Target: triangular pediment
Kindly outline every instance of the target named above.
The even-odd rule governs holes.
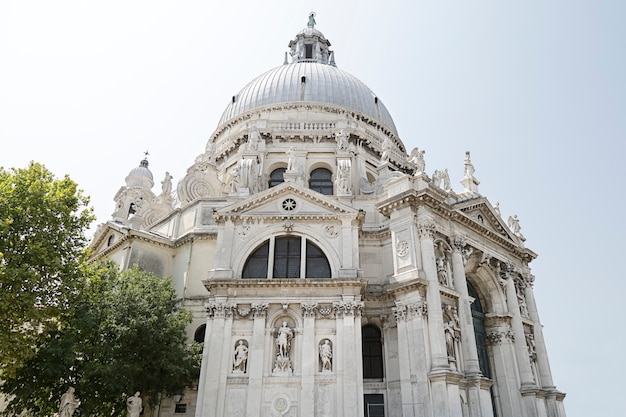
[[[466,216],[485,228],[506,238],[516,243],[517,239],[509,229],[499,213],[485,198],[479,198],[466,201],[454,206]]]
[[[286,182],[254,195],[247,199],[225,207],[216,212],[217,218],[249,217],[259,217],[274,218],[278,217],[303,218],[335,218],[342,217],[355,218],[360,215],[360,211],[340,202],[335,198],[321,194],[291,182]]]

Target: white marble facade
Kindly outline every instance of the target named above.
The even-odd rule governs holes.
[[[100,227],[92,244],[97,256],[109,256],[125,268],[134,264],[165,277],[172,277],[185,307],[195,313],[188,337],[204,342],[203,365],[197,384],[189,388],[178,403],[165,398],[159,415],[230,416],[430,416],[564,417],[563,394],[554,387],[533,291],[534,278],[528,265],[537,255],[525,246],[516,215],[508,225],[487,198],[481,195],[469,152],[452,158],[464,167],[463,189],[454,192],[446,170],[438,169],[428,176],[425,151],[414,149],[409,156],[383,103],[361,81],[337,68],[330,42],[317,29],[312,15],[308,24],[290,43],[283,65],[254,80],[231,99],[216,131],[172,192],[170,174],[166,174],[160,195],[151,192],[153,182],[146,158],[132,171],[115,197],[116,207],[112,220]]]

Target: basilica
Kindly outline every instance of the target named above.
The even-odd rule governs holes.
[[[135,266],[173,280],[183,306],[194,313],[188,337],[204,344],[200,378],[181,395],[162,400],[159,416],[234,417],[312,417],[317,416],[368,417],[565,417],[564,394],[554,386],[533,290],[534,277],[529,266],[537,254],[526,247],[516,216],[503,220],[498,207],[482,195],[470,153],[460,149],[458,161],[465,166],[460,190],[453,190],[447,170],[427,171],[424,149],[407,150],[383,101],[360,80],[337,67],[331,43],[317,28],[313,13],[307,24],[287,45],[282,64],[253,79],[227,101],[225,111],[202,152],[190,161],[186,174],[174,185],[168,172],[156,187],[147,157],[131,170],[114,198],[115,208],[111,220],[100,226],[91,244],[95,257],[108,257],[124,268]]]

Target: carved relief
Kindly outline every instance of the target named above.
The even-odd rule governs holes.
[[[339,232],[338,227],[334,225],[326,225],[323,227],[324,231],[329,238],[335,238],[338,236]]]
[[[233,315],[233,310],[235,309],[236,305],[224,303],[211,303],[206,306],[207,315],[210,317],[219,318],[231,318]]]
[[[396,247],[396,252],[399,257],[404,257],[408,255],[409,251],[409,243],[405,240],[401,240],[397,242]]]
[[[338,318],[348,316],[359,316],[361,315],[364,304],[363,302],[334,302],[333,307],[335,313]]]
[[[252,310],[254,313],[254,318],[265,318],[266,316],[269,305],[268,303],[263,303],[261,304],[252,304]]]
[[[431,221],[425,221],[418,223],[417,227],[418,229],[418,236],[421,238],[433,238],[436,228],[435,224]]]

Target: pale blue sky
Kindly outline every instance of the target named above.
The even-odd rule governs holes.
[[[332,43],[338,66],[364,81],[389,108],[407,150],[415,146],[426,150],[427,173],[448,167],[454,188],[460,192],[464,152],[470,150],[482,194],[501,206],[503,217],[518,214],[527,246],[540,255],[531,265],[536,278],[535,288],[556,387],[568,394],[565,401],[568,417],[626,416],[623,393],[626,372],[623,298],[626,288],[623,266],[625,227],[622,218],[626,123],[626,1],[425,2],[357,1],[202,1],[3,1],[0,5],[0,167],[25,167],[30,159],[42,162],[59,176],[68,173],[90,195],[100,223],[108,219],[115,206],[112,199],[129,171],[138,164],[147,148],[157,188],[166,170],[179,180],[204,147],[231,96],[258,74],[282,64],[288,41],[306,25],[308,11],[316,11],[318,27]]]

